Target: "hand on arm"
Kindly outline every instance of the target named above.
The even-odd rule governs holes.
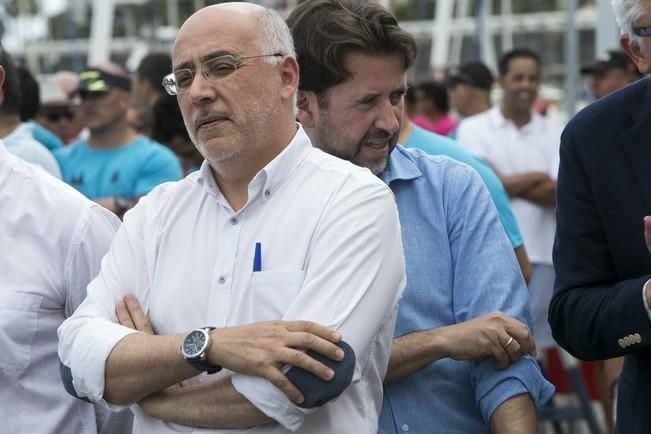
[[[483,315],[465,322],[435,329],[411,333],[394,339],[386,378],[385,382],[395,381],[408,375],[439,359],[448,357],[457,360],[482,360],[488,357],[493,357],[495,361],[494,365],[496,369],[504,369],[511,363],[516,361],[524,354],[535,354],[535,346],[533,338],[526,325],[515,319],[500,313],[496,312]]]
[[[490,419],[490,428],[492,434],[533,434],[537,433],[537,419],[535,406],[529,394],[522,394],[513,397],[505,401],[497,407]]]
[[[296,403],[303,402],[303,396],[287,379],[280,369],[284,365],[288,364],[302,368],[325,380],[331,380],[335,372],[305,354],[303,350],[313,350],[335,360],[343,359],[343,351],[333,343],[339,341],[341,337],[330,329],[308,321],[271,321],[236,327],[211,330],[212,343],[207,356],[208,362],[218,365],[235,372],[266,378]],[[130,365],[138,374],[131,373],[122,380],[126,383],[121,385],[125,393],[129,393],[130,402],[139,401],[144,397],[200,373],[184,360],[179,349],[183,336],[155,336],[144,334],[128,336],[119,343],[109,357],[107,365],[107,393],[112,358],[122,343],[132,336],[138,338],[166,338],[172,343],[159,341],[171,347],[166,349],[171,353],[169,364],[155,363],[165,372],[160,379],[157,375],[151,375],[151,367],[138,366],[135,362],[118,361],[115,365],[116,377],[118,368],[129,373],[125,366]],[[122,303],[116,305],[116,314],[121,324],[148,333],[154,332],[141,309],[137,299],[131,295],[127,295]],[[126,346],[121,352],[128,356],[131,361],[138,359],[137,355],[128,353]],[[146,349],[133,347],[132,351],[147,354]],[[140,343],[150,349],[151,344],[142,340]],[[160,351],[153,347],[152,352]]]

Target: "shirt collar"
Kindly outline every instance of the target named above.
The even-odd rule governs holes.
[[[496,127],[501,128],[507,126],[511,126],[517,129],[514,123],[510,120],[505,118],[502,112],[499,104],[493,106],[489,111],[488,115],[492,123]],[[518,129],[523,132],[528,131],[535,131],[541,128],[542,116],[532,110],[530,121],[521,128]]]
[[[298,123],[295,135],[289,143],[278,155],[256,174],[250,182],[248,188],[249,202],[259,194],[262,194],[262,201],[267,201],[298,167],[312,147],[312,145],[302,126]],[[201,166],[199,175],[198,182],[202,184],[208,193],[214,196],[219,200],[224,200],[221,192],[214,178],[212,171],[208,162],[204,161]]]
[[[397,180],[411,180],[422,176],[422,173],[418,167],[414,159],[402,145],[397,145],[392,152],[391,152],[387,166],[381,176],[384,182],[388,185]]]

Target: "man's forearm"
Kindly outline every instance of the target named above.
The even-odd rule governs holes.
[[[405,377],[421,369],[429,364],[446,356],[439,331],[440,329],[429,330],[414,332],[394,339],[391,348],[390,360],[385,378],[385,383],[389,383]]]
[[[170,422],[183,425],[201,428],[241,429],[275,422],[268,417],[254,406],[245,398],[234,389],[229,376],[215,381],[187,387],[172,387],[147,397],[138,403],[149,416]]]
[[[533,434],[537,433],[537,418],[534,404],[529,394],[522,394],[513,397],[505,401],[494,411],[490,421],[491,434]]]
[[[179,349],[183,335],[159,336],[135,333],[125,337],[113,348],[106,362],[104,399],[108,402],[120,405],[128,405],[138,401],[145,397],[186,379],[199,374],[198,370],[189,365],[182,357]]]
[[[505,190],[510,197],[522,197],[530,190],[543,182],[547,179],[543,173],[525,173],[521,174],[508,176],[499,176]]]
[[[556,202],[556,182],[552,180],[548,180],[537,185],[525,192],[522,197],[527,200],[541,206],[550,208],[555,206]]]

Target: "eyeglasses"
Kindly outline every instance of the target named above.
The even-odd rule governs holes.
[[[632,30],[635,35],[639,37],[644,37],[651,36],[651,26],[647,26],[641,27],[643,26],[639,26],[637,27],[633,27]]]
[[[201,67],[201,73],[204,78],[209,81],[214,82],[224,78],[236,71],[245,61],[257,58],[268,57],[283,57],[281,53],[259,55],[241,57],[233,55],[221,55],[203,63]],[[196,71],[189,69],[179,69],[164,77],[162,83],[163,86],[169,95],[178,95],[186,91],[191,87]]]
[[[58,122],[61,118],[63,118],[69,121],[70,121],[75,117],[75,113],[71,111],[67,110],[63,110],[65,111],[51,111],[44,114],[44,115],[50,122],[54,122],[54,123]]]

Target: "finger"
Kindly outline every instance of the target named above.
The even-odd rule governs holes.
[[[292,401],[297,404],[303,404],[304,398],[302,394],[287,378],[278,368],[271,366],[263,373],[263,377],[267,379]]]
[[[509,356],[502,343],[497,342],[491,347],[491,351],[494,359],[495,360],[493,365],[495,369],[501,370],[505,368],[509,365],[510,361]]]
[[[137,329],[133,322],[130,315],[124,302],[119,302],[116,306],[115,310],[118,321],[122,326],[128,327],[132,329]]]
[[[509,345],[505,345],[505,349],[509,358],[509,363],[513,363],[519,360],[523,353],[520,345],[516,339],[510,340],[510,336],[507,342],[510,341]]]
[[[342,360],[344,356],[343,350],[333,343],[314,334],[303,332],[294,332],[289,335],[286,343],[289,347],[308,350],[313,350],[333,360],[338,361]]]
[[[522,323],[512,318],[509,318],[509,322],[505,326],[505,330],[509,336],[514,338],[517,342],[523,354],[530,354],[534,355],[535,351],[535,345],[533,337],[528,328]]]
[[[305,332],[313,334],[330,341],[335,343],[341,340],[341,335],[336,331],[332,329],[310,321],[291,321],[287,322],[283,322],[288,330],[294,332]]]
[[[334,371],[330,368],[301,351],[289,348],[287,348],[282,351],[278,357],[278,360],[282,361],[284,364],[288,364],[302,369],[313,374],[326,381],[330,381],[334,376]]]
[[[147,334],[153,335],[154,331],[141,308],[140,304],[135,296],[131,294],[127,294],[124,299],[127,308],[132,319],[136,329]]]

